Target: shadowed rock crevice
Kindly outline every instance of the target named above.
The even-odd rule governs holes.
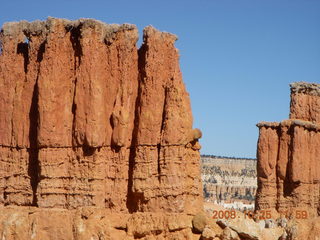
[[[26,73],[28,72],[29,56],[29,51],[28,46],[29,46],[27,42],[20,42],[22,43],[18,43],[17,48],[17,54],[19,54],[23,55],[24,61],[24,72]],[[0,51],[1,53],[1,49]]]
[[[136,147],[137,141],[139,113],[138,112],[140,101],[140,96],[141,92],[140,89],[140,85],[138,85],[138,92],[137,97],[135,103],[135,112],[133,124],[133,129],[131,139],[131,145],[129,149],[129,153],[128,174],[127,195],[126,202],[126,206],[130,214],[138,211],[138,203],[134,194],[133,189],[133,175],[135,163],[136,151]],[[140,55],[139,57],[139,64],[140,62]],[[138,74],[141,74],[140,70]]]
[[[81,42],[80,44],[81,32],[81,26],[73,26],[71,25],[66,27],[66,31],[70,32],[70,41],[72,45],[73,50],[74,64],[73,69],[74,67],[74,73],[75,77],[73,83],[73,91],[72,106],[72,110],[71,108],[73,118],[72,123],[73,142],[73,146],[76,146],[80,144],[75,141],[75,139],[77,139],[75,136],[76,128],[76,121],[77,105],[75,101],[76,96],[77,92],[76,93],[77,88],[76,88],[78,81],[77,74],[77,70],[79,67],[81,63],[82,51]]]
[[[34,86],[31,105],[29,113],[30,126],[29,133],[29,137],[30,147],[28,150],[29,157],[28,162],[29,163],[28,168],[28,174],[30,178],[30,182],[33,194],[32,201],[32,206],[37,206],[37,189],[39,182],[40,170],[39,161],[38,157],[39,151],[37,140],[38,136],[38,126],[39,128],[38,120],[39,116],[38,105],[38,86],[37,81]]]
[[[37,62],[40,63],[43,59],[43,57],[45,50],[47,42],[48,41],[43,41],[40,45],[39,50],[37,56]]]
[[[66,30],[70,32],[70,40],[72,44],[75,60],[74,65],[75,63],[74,69],[76,69],[81,63],[81,58],[83,54],[82,51],[81,42],[80,44],[81,32],[81,25],[80,25],[76,27],[71,26],[66,29]]]
[[[294,142],[294,138],[291,138],[289,143],[287,144],[288,150],[288,161],[286,165],[286,173],[285,178],[283,182],[283,191],[282,193],[284,197],[290,197],[294,189],[294,184],[290,180],[292,177],[292,168],[289,166],[292,164],[290,160],[291,160],[293,156],[292,157]],[[286,132],[283,133],[286,134],[290,136],[293,136],[294,134],[294,127],[290,126]],[[280,128],[278,131],[279,137],[281,133],[282,134],[280,130],[279,132]],[[279,140],[279,154],[280,152],[280,142]],[[280,209],[280,205],[279,207],[276,209]]]
[[[161,184],[161,146],[159,143],[157,146],[157,157],[158,155],[157,162],[157,173],[159,184]]]
[[[161,127],[160,129],[161,139],[165,130],[166,116],[166,103],[168,100],[168,93],[169,89],[166,87],[165,87],[164,92],[164,96],[163,107],[162,114]],[[157,150],[158,152],[157,157],[158,155],[157,164],[157,172],[159,184],[161,184],[161,144],[157,144]]]
[[[126,202],[126,206],[128,210],[129,213],[133,213],[138,211],[138,203],[136,199],[135,195],[133,191],[133,175],[134,167],[135,161],[134,163],[135,157],[135,148],[131,146],[130,151],[129,158],[128,175],[127,194]]]
[[[86,156],[92,156],[95,152],[97,148],[95,147],[91,147],[85,144],[82,146],[83,155]]]
[[[134,178],[134,170],[135,166],[136,152],[138,145],[139,118],[140,114],[140,109],[141,99],[142,95],[141,84],[144,80],[146,76],[145,71],[145,56],[147,47],[143,44],[137,51],[138,57],[138,79],[137,96],[135,102],[135,107],[133,124],[133,128],[131,138],[131,143],[129,155],[128,177],[127,194],[126,205],[129,213],[133,213],[138,211],[138,207],[139,197],[133,190],[134,184],[133,186]]]

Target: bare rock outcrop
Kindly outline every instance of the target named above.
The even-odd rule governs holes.
[[[272,209],[278,212],[289,212],[295,217],[309,218],[313,216],[318,216],[320,211],[319,203],[320,199],[320,190],[319,186],[320,178],[320,152],[319,148],[320,144],[320,117],[319,110],[320,103],[319,84],[312,84],[302,82],[291,84],[291,94],[290,119],[279,123],[271,122],[262,122],[257,125],[260,131],[257,153],[258,161],[257,171],[258,177],[258,188],[256,198],[256,209]],[[308,216],[301,216],[302,211],[306,211]]]
[[[42,225],[40,232],[45,230],[44,216],[54,208],[62,209],[51,214],[60,214],[70,226],[70,235],[74,237],[77,221],[75,216],[82,216],[76,212],[85,207],[94,208],[132,218],[130,214],[139,213],[136,218],[148,223],[147,213],[164,213],[160,221],[164,224],[160,229],[148,230],[146,234],[164,233],[170,219],[164,214],[177,214],[177,218],[194,214],[202,209],[203,203],[200,169],[199,140],[202,132],[192,128],[192,116],[189,97],[184,85],[179,67],[179,54],[173,43],[177,40],[175,35],[159,31],[150,26],[144,29],[142,48],[137,49],[138,31],[134,25],[126,24],[121,25],[109,24],[89,19],[71,20],[49,18],[45,21],[5,23],[0,34],[0,107],[0,205],[5,212],[12,206],[23,206],[35,208],[34,222],[26,215],[29,228],[39,220]],[[130,221],[114,228],[119,233],[133,237],[141,237],[141,233],[135,233],[134,227],[127,226]],[[190,226],[185,224],[177,229],[173,235],[180,231],[187,235],[192,235]],[[5,234],[5,227],[0,226],[0,236]],[[89,234],[75,239],[89,239]],[[26,230],[25,234],[37,234]],[[82,217],[88,222],[90,217]],[[97,228],[90,223],[91,228]],[[58,239],[73,239],[67,237]]]

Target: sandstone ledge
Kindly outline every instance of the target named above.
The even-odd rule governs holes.
[[[75,239],[79,240],[98,239],[112,240],[115,239],[148,239],[153,236],[163,239],[193,239],[192,226],[192,217],[184,214],[146,213],[123,214],[113,213],[104,208],[80,208],[76,210],[53,209],[42,209],[31,207],[1,207],[0,224],[0,237],[7,240],[20,239],[36,239],[47,240],[51,239],[68,240]]]
[[[313,122],[296,119],[287,119],[289,120],[284,120],[280,122],[261,122],[256,125],[259,128],[265,127],[268,128],[273,128],[284,127],[299,126],[304,128],[308,130],[319,131],[320,131],[320,125],[316,123]]]

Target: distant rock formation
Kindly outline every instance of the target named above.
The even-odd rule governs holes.
[[[256,163],[257,163],[256,159],[236,158],[232,158],[201,155],[202,171],[202,180],[204,187],[204,196],[206,201],[217,203],[226,207],[243,209],[254,208],[255,197],[257,186]]]
[[[179,56],[174,44],[177,38],[173,34],[161,32],[150,26],[145,28],[142,47],[137,50],[138,31],[133,24],[109,25],[92,19],[82,19],[75,21],[50,18],[46,21],[5,23],[1,31],[0,75],[0,205],[5,206],[1,210],[1,223],[13,221],[19,217],[19,224],[15,227],[0,223],[0,239],[8,239],[19,231],[22,239],[99,239],[121,239],[125,236],[137,238],[156,234],[165,238],[179,236],[190,240],[192,235],[190,217],[202,209],[203,204],[198,137],[202,137],[200,131],[192,128],[192,116],[189,96],[185,89],[178,63]]]
[[[291,92],[290,119],[279,123],[273,122],[262,122],[257,125],[260,131],[257,151],[258,157],[258,187],[256,199],[256,209],[274,209],[279,212],[288,210],[292,212],[299,210],[307,210],[310,216],[318,216],[320,212],[320,169],[320,85],[302,82],[291,84]]]

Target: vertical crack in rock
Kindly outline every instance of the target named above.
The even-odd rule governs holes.
[[[163,106],[162,115],[161,127],[160,131],[160,135],[162,138],[162,133],[163,135],[165,129],[166,115],[166,105],[168,98],[168,89],[169,88],[165,87],[164,96]],[[157,144],[157,148],[158,152],[157,157],[157,172],[159,184],[161,184],[161,143]]]
[[[45,49],[46,41],[43,41],[40,45],[37,54],[37,75],[33,90],[31,104],[29,114],[29,122],[30,120],[29,129],[29,140],[30,148],[28,149],[29,153],[28,172],[30,178],[30,182],[33,194],[32,199],[32,206],[38,206],[38,199],[37,190],[40,179],[40,174],[39,151],[38,140],[39,118],[39,97],[38,80],[40,71],[41,63]]]
[[[138,49],[138,90],[137,96],[135,101],[134,120],[132,134],[131,139],[131,143],[129,155],[128,181],[127,190],[127,196],[126,205],[128,209],[129,213],[138,212],[138,200],[133,190],[133,175],[135,167],[136,152],[138,145],[138,140],[139,122],[141,98],[142,93],[141,88],[141,84],[144,80],[146,76],[145,69],[144,70],[145,64],[145,56],[146,48],[145,44],[141,44],[143,45]]]
[[[281,141],[279,141],[278,144],[277,158],[279,158],[281,145]],[[280,136],[282,135],[281,129],[277,129],[277,135]],[[276,180],[276,184],[278,185],[282,184],[280,183],[281,179],[279,178],[278,178]],[[277,195],[284,194],[279,192],[281,192],[281,189],[277,188]],[[276,209],[279,209],[279,204],[280,203],[276,202]],[[278,173],[280,170],[279,171],[278,166],[276,166],[276,174],[278,174]],[[282,180],[284,182],[287,180]]]
[[[81,32],[81,25],[77,25],[79,26],[69,26],[66,31],[70,31],[70,41],[71,41],[74,53],[75,62],[74,63],[74,69],[76,72],[77,67],[80,66],[81,62],[81,58],[83,54],[82,51],[81,42],[80,44]]]
[[[157,175],[159,183],[160,185],[161,181],[161,144],[157,144]]]
[[[80,42],[81,33],[80,28],[80,26],[74,27],[76,26],[70,26],[70,27],[66,29],[66,30],[70,32],[70,41],[71,41],[74,54],[74,75],[75,77],[73,85],[72,109],[71,109],[73,117],[72,124],[72,130],[73,138],[72,136],[73,141],[72,145],[75,146],[78,144],[74,139],[78,139],[73,135],[75,135],[76,127],[76,118],[77,106],[75,101],[76,95],[77,84],[78,80],[77,75],[77,70],[81,63],[82,49]]]
[[[17,49],[17,54],[21,54],[23,56],[24,60],[24,72],[26,73],[28,72],[29,56],[29,46],[28,42],[20,42],[19,44],[18,42]]]
[[[30,182],[32,189],[33,193],[32,204],[33,206],[37,206],[37,188],[39,181],[39,173],[40,169],[38,156],[39,152],[37,141],[38,125],[38,119],[39,115],[38,108],[38,87],[37,82],[35,83],[33,92],[32,101],[29,114],[30,123],[29,138],[30,144],[30,148],[28,149],[29,153],[29,158],[28,173],[30,177]]]
[[[133,173],[134,169],[135,161],[134,162],[136,156],[135,153],[135,147],[133,144],[130,148],[129,157],[128,175],[127,194],[126,205],[129,212],[130,213],[136,212],[138,209],[137,201],[136,200],[133,191]]]
[[[283,191],[282,193],[285,198],[288,197],[290,197],[291,191],[292,193],[293,188],[292,184],[290,182],[290,177],[292,174],[292,170],[290,166],[291,164],[292,156],[293,148],[292,150],[294,138],[291,138],[288,144],[288,159],[286,169],[285,178],[283,184]],[[286,134],[290,136],[293,136],[294,132],[294,127],[292,126],[290,126],[287,131],[287,132],[283,133]],[[279,146],[280,148],[280,144],[279,142]],[[280,153],[280,149],[279,147],[279,151]],[[278,210],[280,209],[279,207]]]
[[[44,56],[45,49],[47,42],[46,40],[44,41],[40,44],[39,49],[37,56],[37,61],[40,65],[40,63],[43,59],[43,54]],[[39,69],[38,71],[40,71],[40,66]]]
[[[131,213],[136,212],[138,209],[137,201],[135,199],[133,191],[133,174],[135,165],[136,149],[137,140],[138,124],[138,118],[139,114],[138,113],[138,109],[140,98],[140,90],[139,83],[138,88],[138,93],[135,104],[135,111],[133,128],[130,147],[129,152],[128,174],[127,194],[126,205],[126,206],[130,214]]]

